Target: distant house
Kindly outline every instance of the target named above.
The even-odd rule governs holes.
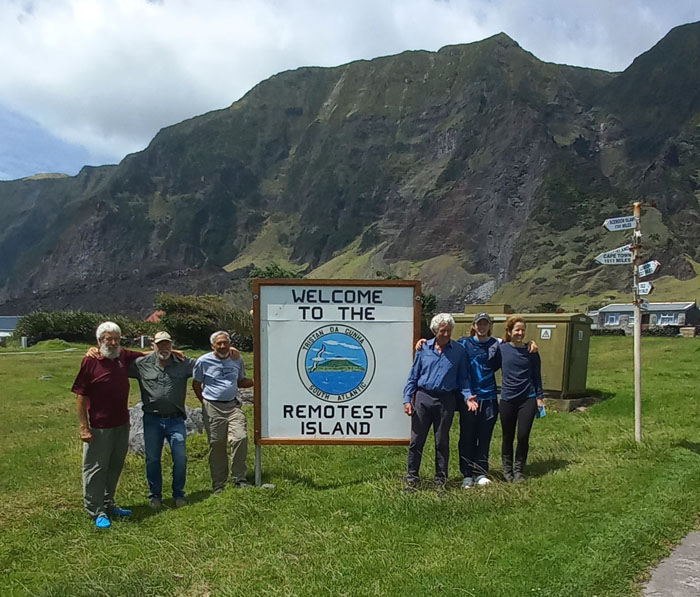
[[[145,321],[155,323],[160,323],[162,317],[165,315],[165,311],[161,310],[157,310],[147,317]]]
[[[700,325],[700,311],[695,301],[690,302],[671,302],[649,303],[648,309],[642,310],[642,329],[671,326],[679,327]],[[599,309],[594,317],[594,328],[599,329],[622,329],[631,334],[634,324],[634,309],[632,303],[614,303]]]
[[[0,338],[6,338],[12,335],[20,319],[20,316],[0,316]]]

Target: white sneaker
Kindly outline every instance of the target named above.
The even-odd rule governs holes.
[[[462,487],[463,489],[467,489],[471,488],[474,484],[474,481],[472,477],[465,477],[462,483]]]
[[[476,484],[480,486],[484,486],[490,484],[491,480],[484,475],[479,475],[476,480]]]

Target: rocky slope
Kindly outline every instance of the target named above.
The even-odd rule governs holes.
[[[606,234],[600,226],[605,217],[630,212],[633,200],[645,200],[645,241],[665,267],[656,297],[686,299],[698,289],[695,270],[700,259],[700,128],[700,24],[677,27],[621,74],[543,63],[503,33],[474,44],[446,47],[437,52],[412,52],[330,68],[304,68],[282,73],[262,82],[232,106],[161,130],[145,151],[128,156],[117,166],[85,169],[75,177],[0,182],[0,208],[5,224],[0,233],[0,312],[22,313],[35,308],[82,308],[146,313],[156,292],[232,292],[241,299],[248,266],[273,261],[303,270],[310,277],[373,277],[380,271],[423,280],[425,289],[437,293],[443,308],[458,309],[464,301],[507,300],[519,308],[547,301],[583,303],[629,291],[629,271],[595,264],[596,253],[626,243],[623,233]]]

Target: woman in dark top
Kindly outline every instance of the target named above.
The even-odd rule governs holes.
[[[520,316],[511,316],[506,321],[504,342],[500,345],[502,371],[501,400],[499,406],[502,430],[502,459],[505,479],[509,482],[524,482],[524,473],[528,453],[530,431],[539,407],[543,405],[543,394],[541,376],[541,362],[539,354],[528,352],[528,346],[525,342],[526,321]],[[514,461],[513,454],[513,445],[517,426],[518,442]]]

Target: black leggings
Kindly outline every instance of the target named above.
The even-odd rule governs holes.
[[[529,446],[529,437],[533,422],[538,410],[537,400],[533,397],[529,398],[500,401],[499,407],[502,430],[502,456],[513,459],[513,444],[517,425],[517,433],[518,441],[515,460],[525,462],[527,458]]]

